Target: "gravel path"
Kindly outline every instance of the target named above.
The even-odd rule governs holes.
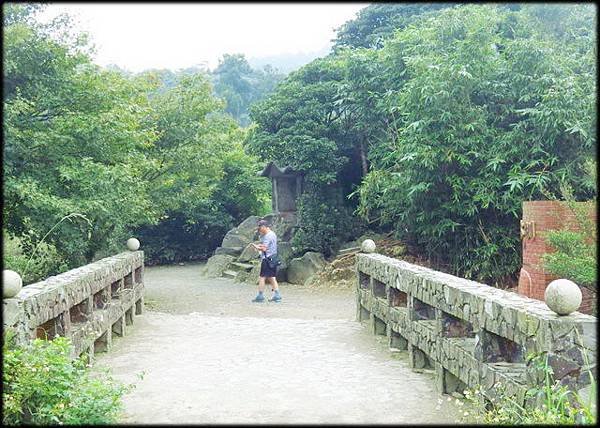
[[[115,379],[136,383],[136,388],[124,398],[125,410],[122,423],[161,423],[201,424],[230,423],[358,423],[362,424],[383,423],[407,424],[430,423],[456,423],[459,407],[436,393],[432,374],[411,372],[405,353],[390,353],[384,340],[369,334],[365,326],[355,321],[354,295],[352,290],[311,289],[287,284],[281,284],[282,303],[250,303],[255,293],[255,287],[222,279],[207,279],[199,276],[200,265],[145,268],[146,314],[136,317],[125,338],[114,338],[111,352],[97,355],[96,367],[110,367]]]

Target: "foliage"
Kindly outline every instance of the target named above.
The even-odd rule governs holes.
[[[10,337],[5,337],[3,348],[3,424],[10,425],[33,424],[39,425],[78,424],[105,424],[114,423],[122,407],[121,398],[131,387],[118,383],[106,372],[93,376],[87,369],[83,358],[70,359],[71,347],[69,340],[63,337],[58,337],[50,341],[36,339],[30,346],[24,347],[14,346]]]
[[[153,132],[140,128],[140,121],[146,111],[144,103],[144,87],[113,72],[103,71],[91,64],[81,40],[73,42],[69,35],[69,26],[60,20],[47,26],[24,20],[5,26],[4,108],[5,178],[3,211],[6,228],[18,236],[26,234],[36,243],[60,218],[77,211],[89,218],[93,227],[82,221],[62,223],[49,241],[72,266],[91,261],[98,250],[123,239],[129,226],[151,221],[153,209],[139,175],[139,166],[145,162],[139,151],[154,139]],[[131,195],[135,195],[136,203],[131,203]],[[8,3],[5,8],[18,7]]]
[[[268,182],[256,176],[259,166],[256,159],[245,154],[241,143],[245,133],[222,111],[223,103],[212,96],[212,88],[206,75],[198,75],[180,76],[170,91],[153,91],[150,102],[153,113],[146,120],[155,126],[159,136],[157,141],[148,151],[149,158],[155,160],[143,173],[143,177],[151,186],[149,193],[152,201],[159,201],[164,211],[157,224],[146,224],[136,230],[144,245],[149,263],[161,263],[206,258],[220,242],[227,230],[248,216],[262,209],[268,189]],[[153,74],[143,76],[151,81]]]
[[[551,273],[562,278],[570,279],[579,285],[595,289],[597,282],[597,248],[596,244],[597,234],[595,216],[597,209],[595,198],[589,201],[577,203],[573,196],[573,190],[565,183],[561,189],[562,196],[567,206],[575,216],[578,231],[563,230],[549,231],[546,235],[546,240],[556,251],[543,255],[545,268]],[[586,165],[586,173],[589,178],[589,182],[584,184],[592,189],[596,189],[596,175],[595,161],[588,161]],[[593,219],[590,214],[594,215]]]
[[[296,248],[301,252],[310,251],[322,252],[327,258],[336,252],[341,244],[357,237],[364,232],[364,226],[360,220],[352,216],[350,210],[340,201],[341,195],[337,189],[330,187],[320,187],[316,189],[311,184],[298,200],[298,219],[299,227],[292,238],[292,246]]]
[[[124,73],[117,68],[103,69],[92,64],[85,35],[74,33],[67,18],[62,17],[48,24],[39,24],[34,14],[43,7],[19,4],[5,4],[4,65],[4,168],[5,176],[3,216],[6,230],[19,239],[24,254],[31,254],[44,235],[52,229],[45,245],[57,253],[49,265],[37,268],[35,277],[67,267],[71,268],[122,250],[124,241],[138,230],[149,230],[166,243],[165,258],[172,260],[206,255],[217,243],[219,234],[241,217],[263,207],[268,185],[253,175],[259,169],[256,159],[245,154],[241,144],[245,134],[224,111],[225,104],[214,96],[209,76],[200,70],[183,70],[166,86],[159,71],[132,75]],[[85,216],[69,222],[58,221],[75,211]],[[167,230],[176,239],[186,239],[181,243],[166,239]],[[166,222],[162,231],[160,221],[177,217],[180,222]]]
[[[518,221],[522,200],[542,198],[544,188],[556,189],[562,179],[578,190],[578,199],[593,192],[581,188],[582,177],[580,165],[595,152],[595,56],[594,9],[588,6],[526,5],[516,12],[490,5],[465,5],[445,10],[397,33],[380,52],[389,72],[390,86],[379,105],[382,113],[390,116],[390,133],[393,137],[370,151],[371,171],[360,188],[360,214],[372,221],[395,228],[398,237],[414,242],[439,266],[448,265],[448,270],[462,276],[497,283],[516,272],[520,263]],[[552,11],[553,22],[560,20],[560,29],[573,29],[560,32],[541,12]]]
[[[241,126],[248,126],[250,122],[248,110],[251,105],[263,98],[273,91],[278,82],[282,80],[283,76],[270,66],[266,66],[261,69],[253,69],[248,62],[243,54],[225,54],[212,74],[214,85],[215,94],[226,101],[226,111],[236,119]]]
[[[592,375],[592,380],[590,401],[585,399],[577,393],[569,389],[558,381],[554,380],[552,368],[548,364],[548,357],[541,355],[529,355],[530,363],[540,370],[543,378],[543,385],[529,388],[526,394],[526,400],[532,404],[519,403],[505,393],[502,385],[498,385],[496,391],[500,391],[497,399],[492,399],[491,405],[486,409],[482,408],[477,401],[480,395],[478,389],[465,391],[465,395],[468,401],[476,405],[481,410],[476,417],[477,421],[489,424],[511,425],[520,424],[578,425],[583,424],[595,424],[596,417],[591,407],[595,405],[592,397],[596,392],[596,383]]]
[[[434,12],[444,8],[453,7],[455,3],[374,3],[359,11],[356,18],[343,24],[337,31],[334,48],[346,47],[359,48],[378,48],[383,46],[384,40],[392,36],[394,32],[405,27],[419,18],[424,14]]]
[[[249,151],[256,154],[266,161],[274,161],[280,166],[289,165],[298,170],[304,171],[307,184],[304,195],[299,205],[300,233],[295,243],[303,250],[311,249],[329,253],[346,234],[340,226],[348,223],[349,213],[357,201],[344,199],[359,183],[366,167],[366,154],[370,140],[377,132],[376,128],[367,127],[365,123],[374,118],[370,113],[371,100],[368,89],[377,75],[371,57],[375,53],[343,51],[339,54],[316,60],[288,76],[267,99],[256,104],[251,109],[251,116],[256,123],[246,142]],[[326,230],[333,232],[332,237],[319,236],[327,234]]]
[[[27,284],[40,281],[50,276],[61,272],[67,269],[67,265],[53,245],[44,242],[40,244],[36,255],[33,259],[29,254],[24,254],[24,248],[32,248],[31,242],[27,241],[28,237],[27,235],[20,237],[11,237],[5,229],[3,232],[3,253],[4,269],[9,269],[20,273],[24,284]],[[22,241],[26,241],[25,245]]]

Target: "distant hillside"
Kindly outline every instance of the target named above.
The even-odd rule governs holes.
[[[323,49],[312,52],[286,53],[274,55],[250,58],[248,60],[249,64],[254,68],[259,69],[266,65],[270,65],[279,71],[286,74],[297,69],[310,62],[316,58],[326,56],[330,51],[330,47],[324,47]]]

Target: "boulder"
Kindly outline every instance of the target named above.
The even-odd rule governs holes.
[[[287,266],[287,276],[288,282],[302,285],[313,275],[322,269],[326,263],[322,254],[315,252],[307,252],[301,257],[292,259]]]
[[[247,218],[235,228],[236,233],[245,237],[252,241],[254,240],[257,233],[257,223],[261,218],[257,216],[251,216]]]
[[[221,277],[223,273],[229,266],[231,262],[235,260],[235,257],[228,255],[223,254],[219,254],[213,256],[208,259],[203,271],[204,275],[211,278]]]
[[[254,248],[251,244],[248,244],[244,250],[242,252],[238,258],[239,263],[240,262],[249,262],[255,260],[257,260],[259,256],[259,251]]]
[[[231,229],[231,230],[227,232],[222,242],[221,247],[227,247],[232,248],[239,247],[244,248],[255,239],[250,238],[239,233],[235,229]]]
[[[222,255],[222,254],[234,256],[238,256],[242,251],[243,247],[217,247],[214,253],[214,255]]]
[[[279,241],[290,241],[292,237],[296,223],[296,217],[292,215],[292,216],[283,217],[278,214],[271,213],[263,217],[271,225],[271,229],[275,232],[277,236]]]
[[[278,239],[278,255],[283,264],[287,265],[291,259],[292,257],[292,247],[290,243],[285,241],[281,242],[280,243]]]

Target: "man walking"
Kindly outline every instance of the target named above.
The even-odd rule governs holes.
[[[281,301],[281,299],[276,278],[276,273],[278,261],[277,250],[277,237],[274,231],[271,230],[266,220],[260,220],[258,223],[258,231],[260,235],[260,244],[251,244],[260,252],[261,264],[258,287],[258,294],[251,302],[265,302],[264,294],[265,284],[265,279],[271,283],[273,295],[269,301],[277,302]]]

